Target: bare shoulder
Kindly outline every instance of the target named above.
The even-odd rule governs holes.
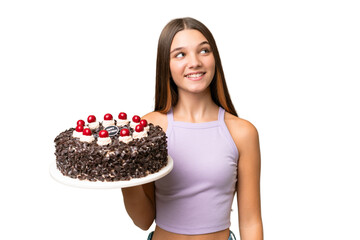
[[[167,116],[166,114],[155,111],[153,112],[151,112],[143,116],[142,118],[147,120],[150,124],[151,123],[155,125],[158,125],[163,128],[163,129],[166,133],[167,125]]]
[[[233,139],[239,150],[239,151],[244,147],[249,145],[247,144],[253,144],[258,142],[258,132],[255,126],[249,121],[235,116],[227,112],[225,114],[225,122]]]

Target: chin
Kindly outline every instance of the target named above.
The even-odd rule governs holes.
[[[187,93],[192,93],[196,94],[203,93],[209,91],[210,93],[210,83],[208,83],[202,82],[204,83],[192,84],[185,84],[181,86],[178,85],[178,89],[179,91],[183,91]]]
[[[192,88],[186,89],[187,92],[196,94],[203,93],[211,90],[207,87],[208,88]]]

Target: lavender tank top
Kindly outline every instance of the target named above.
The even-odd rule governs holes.
[[[206,122],[202,123],[194,123],[174,121],[172,109],[167,115],[168,121],[167,133],[168,141],[168,152],[174,161],[174,168],[168,175],[161,179],[155,181],[156,211],[156,224],[163,229],[172,232],[182,234],[204,234],[223,230],[230,227],[230,216],[231,208],[234,196],[237,177],[237,162],[239,154],[236,146],[228,130],[224,121],[225,110],[220,107],[217,121]]]

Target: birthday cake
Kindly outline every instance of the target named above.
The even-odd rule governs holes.
[[[60,133],[54,140],[55,144],[56,165],[58,170],[65,176],[81,180],[96,181],[118,181],[129,180],[135,178],[141,178],[157,172],[167,165],[167,142],[166,135],[161,127],[148,122],[136,115],[132,117],[132,121],[127,120],[127,114],[123,112],[118,115],[118,119],[115,120],[111,114],[106,114],[103,121],[99,122],[94,115],[90,115],[87,119],[87,123],[83,120],[77,121],[77,126],[66,130]]]

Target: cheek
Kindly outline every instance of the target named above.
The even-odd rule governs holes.
[[[170,61],[170,71],[171,75],[173,78],[174,79],[178,78],[183,76],[184,72],[184,64],[178,63],[171,63]]]
[[[208,58],[205,63],[208,68],[211,69],[213,70],[211,71],[215,71],[215,59],[213,58]]]
[[[207,64],[207,68],[209,76],[210,79],[212,80],[215,74],[215,67],[216,69],[215,62],[213,61],[209,61]]]

